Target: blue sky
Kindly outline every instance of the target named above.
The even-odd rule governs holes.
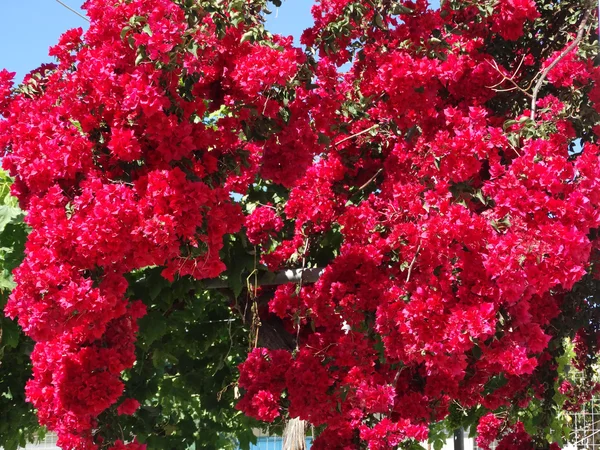
[[[0,68],[5,68],[13,72],[17,72],[17,81],[21,79],[27,73],[45,62],[50,62],[53,60],[47,56],[49,47],[55,44],[62,33],[68,29],[87,25],[85,21],[53,0],[24,1],[20,0],[14,1],[3,1],[0,7]],[[64,1],[75,7],[83,3],[78,0]]]
[[[87,22],[62,6],[54,0],[38,0],[34,2],[19,0],[12,1],[4,0],[0,10],[0,68],[4,68],[17,73],[17,81],[21,80],[26,73],[38,67],[42,63],[52,61],[48,56],[48,49],[57,42],[60,35],[67,29],[86,26]],[[272,32],[285,35],[293,35],[297,40],[303,29],[311,25],[310,8],[314,1],[308,0],[286,0],[281,8],[272,8],[273,12],[268,19],[268,27]],[[82,0],[63,0],[63,2],[76,9],[81,5]],[[432,4],[439,5],[439,0],[433,0]]]
[[[17,73],[17,80],[21,80],[25,74],[34,69],[43,63],[53,61],[48,56],[48,49],[57,42],[61,34],[67,29],[86,26],[87,22],[54,0],[38,0],[33,8],[31,2],[18,1],[4,1],[0,9],[0,67]],[[310,9],[313,2],[309,0],[289,0],[280,8],[272,8],[273,12],[268,18],[269,29],[273,32],[286,35],[292,35],[298,38],[302,31],[312,23],[310,13]],[[63,0],[63,2],[76,9],[82,4],[82,0]]]
[[[312,18],[310,12],[313,2],[309,0],[286,0],[280,8],[271,8],[272,13],[267,17],[267,27],[271,32],[287,36],[291,35],[295,37],[297,43],[299,43],[299,38],[303,30],[312,24]]]

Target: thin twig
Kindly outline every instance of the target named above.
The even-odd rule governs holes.
[[[576,37],[574,41],[551,63],[544,70],[541,74],[534,88],[532,96],[531,109],[531,120],[535,122],[535,117],[537,105],[537,97],[544,81],[551,70],[563,59],[577,47],[583,38],[583,35],[589,18],[591,14],[591,9],[587,7]]]
[[[500,68],[495,60],[493,62],[487,61],[488,64],[497,71],[502,78],[502,80],[494,85],[487,87],[497,92],[509,92],[515,90],[519,90],[526,95],[530,97],[532,96],[528,91],[532,83],[531,83],[525,88],[521,87],[515,80],[515,79],[519,72],[525,58],[523,56],[517,67],[514,72],[510,77],[504,74]],[[505,82],[505,81],[509,81],[513,86],[512,88],[500,89],[497,88]]]
[[[500,89],[494,88],[490,88],[495,92],[511,92],[518,89],[520,90],[520,88],[518,87],[511,87],[513,88]],[[522,93],[529,95],[527,96],[531,97],[531,94],[526,93],[528,92],[524,92]]]
[[[317,355],[326,351],[333,346],[336,346],[340,344],[338,343],[333,343],[329,344],[325,347],[323,349],[319,350],[313,354],[313,356],[317,356]],[[316,348],[307,345],[305,346],[312,349],[316,349]]]
[[[408,270],[406,282],[407,283],[410,281],[411,273],[416,260],[421,248],[421,244],[419,244],[414,256],[408,268]]]
[[[230,343],[228,350],[222,361],[225,363],[230,354],[234,344],[233,342],[232,327],[232,322],[236,319],[227,319],[228,323],[228,332]],[[220,369],[219,370],[218,366],[212,376],[215,377],[217,373]]]
[[[401,373],[405,367],[404,365],[401,365],[398,370],[394,378],[393,387],[396,387]]]
[[[263,108],[262,115],[266,115],[265,114],[267,107],[268,102],[270,99],[272,91],[271,93],[270,91],[267,97]]]
[[[303,278],[304,270],[306,269],[307,255],[310,250],[310,236],[307,236],[306,239],[303,251],[302,266],[300,279],[298,283],[298,294],[297,296],[300,304],[300,296],[302,292]],[[301,317],[298,317],[296,324],[296,351],[299,351],[299,343],[300,327]]]
[[[377,170],[377,171],[368,181],[361,186],[359,187],[358,191],[361,191],[368,187],[382,172],[384,170],[381,168]]]
[[[90,20],[88,18],[69,6],[61,1],[62,0],[56,0],[57,4],[58,3],[67,9],[80,17],[88,22],[90,22]]]
[[[500,68],[497,62],[494,60],[491,62],[488,60],[485,61],[501,75],[503,79],[499,82],[492,86],[487,87],[492,89],[497,87],[501,85],[507,79],[511,79],[511,80],[515,78],[521,66],[521,64],[523,60],[523,57],[517,68],[513,74],[510,78],[506,76]]]
[[[527,55],[523,55],[512,77],[510,78],[514,79],[520,70],[525,60],[526,56]]]
[[[335,143],[334,146],[337,146],[349,140],[359,136],[379,127],[379,123],[374,125],[366,129],[347,137]]]

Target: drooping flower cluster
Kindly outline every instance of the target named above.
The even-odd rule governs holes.
[[[269,305],[271,313],[285,319],[299,339],[299,349],[285,373],[286,389],[263,394],[274,418],[272,397],[281,396],[280,411],[325,428],[313,444],[316,449],[353,448],[358,438],[372,449],[393,448],[406,439],[425,439],[428,424],[452,415],[453,405],[493,412],[544,400],[555,387],[556,373],[549,383],[546,377],[554,372],[557,343],[577,330],[557,329],[572,309],[570,291],[592,272],[598,256],[597,228],[600,223],[600,151],[591,132],[599,116],[573,119],[568,113],[574,98],[595,90],[598,70],[575,50],[544,81],[533,115],[529,109],[534,79],[568,47],[576,33],[563,35],[564,43],[534,59],[523,27],[532,30],[543,9],[534,2],[501,1],[490,11],[463,2],[446,2],[440,11],[429,10],[425,1],[404,2],[401,10],[371,4],[322,0],[314,6],[315,26],[304,33],[304,42],[320,51],[313,95],[322,102],[312,113],[320,141],[329,144],[300,179],[295,180],[280,215],[295,224],[295,231],[262,259],[272,271],[305,261],[325,268],[316,284],[280,285]],[[534,448],[521,423],[505,423],[490,413],[481,420],[481,444],[499,439],[503,448]],[[258,417],[250,406],[257,387],[244,383],[247,393],[239,407],[248,414]],[[350,69],[332,82],[325,67],[350,63]],[[493,42],[521,41],[514,52],[506,45],[500,59]],[[338,246],[327,260],[318,250],[333,243]],[[587,143],[575,155],[572,142],[583,135]],[[574,23],[581,24],[585,12],[581,10]],[[243,379],[252,368],[241,365]],[[511,113],[510,102],[514,102],[518,114]],[[590,327],[585,318],[577,326]],[[302,386],[302,398],[293,394]],[[328,120],[319,121],[321,110]]]
[[[283,228],[283,222],[279,216],[276,213],[271,205],[257,207],[251,214],[246,217],[245,224],[247,229],[246,233],[250,242],[255,245],[264,244],[272,237]]]
[[[488,413],[480,419],[477,429],[477,446],[483,450],[489,450],[490,446],[499,434],[500,428],[502,424],[502,420],[501,420],[491,413]]]
[[[133,414],[139,403],[126,392],[120,375],[135,363],[135,337],[138,319],[145,314],[145,305],[129,298],[126,274],[147,266],[162,266],[166,279],[189,275],[198,279],[217,277],[225,268],[219,256],[225,234],[238,232],[243,224],[242,208],[230,198],[229,178],[244,177],[261,150],[257,145],[250,155],[242,126],[253,121],[262,89],[285,85],[303,59],[300,50],[241,41],[244,34],[263,20],[256,13],[223,7],[210,14],[204,7],[186,6],[170,0],[140,0],[113,3],[91,0],[84,4],[91,22],[85,36],[80,28],[66,32],[50,53],[59,64],[43,66],[26,77],[22,85],[11,91],[12,73],[0,73],[0,106],[4,119],[0,124],[0,147],[4,148],[3,164],[16,178],[13,189],[27,215],[27,222],[31,229],[24,262],[15,273],[16,287],[5,310],[8,316],[17,317],[25,332],[35,340],[33,377],[27,388],[27,398],[37,408],[40,422],[59,434],[59,446],[68,449],[95,449],[108,444],[97,430],[109,425],[98,422],[98,416],[110,407],[120,414]],[[272,62],[285,55],[287,64],[269,72]],[[143,448],[136,443],[117,442],[114,448]],[[245,19],[233,26],[234,13]],[[219,39],[220,26],[227,32]]]
[[[15,91],[10,90],[11,74],[0,73],[0,145],[5,151],[2,164],[16,177],[14,188],[32,228],[25,261],[15,274],[16,288],[5,311],[35,340],[34,375],[26,390],[43,424],[58,432],[63,448],[93,450],[104,444],[100,416],[107,409],[123,415],[134,413],[138,403],[122,386],[121,373],[135,364],[135,331],[145,308],[129,296],[126,274],[150,266],[161,266],[166,279],[189,275],[198,279],[216,277],[226,268],[220,257],[224,236],[244,229],[267,269],[322,267],[318,282],[280,285],[262,316],[277,315],[298,342],[296,351],[255,348],[241,366],[239,385],[245,392],[237,407],[255,418],[299,417],[322,429],[314,449],[391,449],[405,441],[426,439],[430,423],[449,417],[455,407],[479,408],[482,445],[499,436],[502,448],[533,448],[522,422],[499,424],[495,411],[550,397],[556,381],[556,351],[565,336],[587,336],[580,360],[598,349],[598,335],[590,316],[590,295],[574,288],[597,273],[600,215],[600,152],[597,142],[600,70],[590,63],[588,53],[573,51],[544,79],[541,72],[567,48],[585,19],[583,10],[563,14],[565,30],[538,26],[570,2],[543,9],[543,1],[445,2],[441,10],[431,10],[425,0],[395,2],[320,0],[312,7],[316,24],[302,35],[308,52],[294,47],[291,39],[268,35],[260,26],[264,0],[237,2],[142,0],[113,3],[89,0],[90,30],[67,32],[52,52],[59,64],[38,69]],[[246,218],[231,192],[244,193],[251,213]],[[139,443],[116,441],[112,449],[143,449]],[[541,78],[543,90],[531,89]]]

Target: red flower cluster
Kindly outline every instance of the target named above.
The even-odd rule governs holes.
[[[510,0],[508,1],[503,1],[499,3],[499,11],[497,17],[493,22],[492,30],[500,34],[505,40],[514,41],[520,38],[523,34],[523,27],[526,21],[530,21],[539,17],[535,2],[532,0]]]
[[[498,419],[494,414],[489,413],[482,417],[477,427],[477,437],[476,442],[478,447],[479,447],[483,450],[489,450],[492,443],[497,438],[502,424],[502,420]]]
[[[281,414],[278,400],[285,386],[283,379],[291,361],[291,355],[286,351],[280,350],[270,351],[266,349],[257,348],[250,353],[246,361],[240,366],[241,374],[239,381],[239,386],[246,389],[251,395],[247,395],[238,403],[237,407],[248,414],[265,421],[271,422]]]
[[[577,159],[569,155],[569,145],[577,136],[559,98],[548,94],[537,101],[539,123],[532,123],[526,109],[520,117],[490,106],[502,96],[490,87],[516,71],[521,60],[543,71],[565,48],[538,60],[516,53],[511,66],[496,72],[486,41],[521,39],[525,25],[540,16],[533,1],[501,1],[491,14],[475,23],[469,6],[432,11],[421,1],[403,3],[411,12],[397,17],[391,14],[375,23],[376,12],[369,2],[360,2],[360,14],[352,15],[353,2],[321,0],[313,9],[316,26],[304,33],[304,42],[322,50],[311,104],[321,101],[312,111],[317,129],[330,145],[294,183],[281,217],[295,222],[295,232],[262,259],[271,269],[287,267],[301,257],[311,259],[311,250],[341,232],[340,250],[314,285],[279,286],[270,304],[270,312],[287,320],[300,338],[300,349],[285,372],[270,395],[262,394],[274,412],[273,398],[281,397],[279,410],[326,428],[313,443],[316,449],[350,449],[359,438],[372,449],[394,448],[402,440],[426,438],[428,422],[446,418],[452,401],[468,408],[481,405],[492,411],[514,404],[524,407],[548,386],[543,376],[553,364],[549,343],[557,334],[550,324],[566,308],[565,295],[588,273],[598,256],[595,230],[600,223],[600,150],[588,141]],[[589,85],[599,71],[574,52],[546,80],[556,90]],[[528,448],[534,444],[521,425],[506,424],[501,448]],[[498,435],[502,422],[490,413],[480,421],[481,445],[487,445]],[[326,69],[349,61],[352,65],[331,90]],[[248,414],[258,417],[250,405],[258,387],[244,383],[247,392],[239,407]],[[319,128],[321,112],[336,125]],[[363,43],[357,57],[351,56],[357,38]],[[501,376],[505,383],[496,389],[486,388]],[[455,31],[465,23],[470,27],[463,34]],[[327,116],[330,110],[344,111],[336,117]],[[444,58],[431,58],[432,52],[443,52]],[[450,27],[455,32],[439,35],[439,31]],[[248,365],[239,367],[245,381]],[[348,25],[339,18],[345,14],[351,18]],[[333,30],[345,26],[338,37]],[[330,53],[334,41],[339,52]],[[434,34],[443,47],[430,38]]]
[[[493,90],[495,84],[548,66],[557,53],[534,58],[528,50],[496,61],[492,42],[523,39],[523,28],[540,15],[533,0],[501,0],[493,11],[481,17],[473,2],[448,1],[440,11],[429,10],[426,0],[387,2],[383,13],[372,1],[320,0],[314,7],[315,24],[302,38],[312,48],[306,55],[287,39],[260,33],[260,1],[218,2],[208,10],[171,0],[133,0],[126,2],[87,1],[90,29],[68,31],[52,51],[59,65],[41,69],[14,92],[10,90],[11,74],[0,72],[0,147],[5,149],[3,164],[16,178],[14,188],[31,228],[26,258],[15,274],[17,285],[5,310],[35,340],[34,375],[26,391],[43,424],[59,434],[60,445],[68,449],[99,449],[98,415],[109,408],[130,415],[139,405],[124,390],[120,372],[133,366],[136,325],[145,307],[127,296],[126,274],[150,266],[161,266],[165,277],[215,278],[226,268],[219,257],[224,235],[238,232],[245,223],[249,240],[263,249],[263,263],[272,270],[304,262],[325,267],[317,283],[280,286],[269,306],[298,336],[298,351],[255,349],[241,366],[239,385],[246,391],[237,408],[266,422],[286,414],[325,428],[313,445],[315,449],[355,449],[358,442],[376,450],[391,449],[407,439],[426,439],[429,422],[445,419],[452,403],[495,410],[513,402],[525,406],[548,386],[543,372],[554,364],[549,342],[559,336],[551,322],[569,308],[567,294],[593,267],[600,248],[595,231],[600,225],[600,151],[591,132],[595,123],[579,123],[577,130],[588,138],[577,158],[568,151],[577,134],[563,98],[582,83],[590,87],[580,97],[599,103],[600,70],[573,53],[548,77],[554,96],[543,90],[531,121],[520,90]],[[230,193],[248,191],[258,176],[266,181],[264,195],[285,191],[245,218]],[[519,422],[504,435],[499,448],[530,448],[532,440]],[[479,427],[483,446],[498,433],[497,418],[486,414]],[[112,449],[142,449],[141,444],[117,441]],[[337,70],[344,62],[352,65],[346,73]],[[488,388],[501,377],[501,387]]]
[[[136,411],[139,408],[140,404],[137,400],[130,398],[128,398],[116,408],[119,415],[133,415]]]
[[[165,278],[188,275],[201,279],[217,277],[225,268],[219,256],[225,234],[239,231],[243,223],[242,209],[230,198],[230,179],[249,180],[256,174],[250,162],[261,156],[261,147],[248,145],[242,131],[252,112],[263,108],[262,90],[288,83],[303,55],[283,40],[279,48],[240,41],[249,26],[228,24],[225,38],[217,39],[218,20],[235,12],[224,8],[213,15],[195,8],[185,8],[171,0],[138,0],[116,3],[91,0],[84,5],[92,24],[84,36],[81,29],[67,31],[50,53],[58,59],[58,66],[44,66],[27,77],[19,88],[12,90],[12,73],[0,72],[0,110],[5,119],[0,122],[0,146],[5,150],[2,163],[16,178],[13,191],[26,211],[30,233],[25,260],[15,274],[17,285],[5,310],[10,317],[17,317],[25,332],[35,340],[33,379],[28,384],[27,397],[37,409],[41,423],[59,434],[59,445],[68,449],[96,449],[100,444],[98,415],[110,407],[122,414],[134,414],[138,402],[129,398],[116,408],[124,389],[120,374],[134,364],[136,321],[146,313],[143,305],[127,297],[126,273],[149,266],[163,266]],[[248,106],[234,119],[218,112],[228,108],[238,111],[241,97]],[[138,444],[118,442],[114,448],[144,448]],[[287,63],[274,63],[285,55]],[[268,145],[276,150],[275,139]],[[281,227],[275,219],[273,229]],[[250,80],[246,74],[256,72]]]
[[[250,242],[255,245],[264,244],[283,228],[283,222],[280,217],[278,217],[274,209],[271,205],[257,207],[251,214],[246,217],[245,224],[247,229],[246,233]]]

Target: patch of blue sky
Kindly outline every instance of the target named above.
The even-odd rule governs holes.
[[[1,7],[0,22],[0,67],[16,73],[16,80],[20,81],[27,73],[45,63],[53,61],[48,55],[49,48],[57,43],[61,34],[68,29],[87,26],[87,22],[63,6],[55,0],[45,0],[32,2],[12,1],[5,1]],[[310,0],[285,0],[280,8],[271,7],[273,13],[267,17],[267,27],[272,32],[287,36],[292,35],[297,43],[303,30],[312,25],[312,19],[310,11],[314,1]],[[61,0],[70,7],[85,14],[80,8],[82,0]],[[431,0],[432,8],[439,8],[439,0]]]
[[[20,82],[27,73],[45,63],[54,61],[48,54],[49,48],[57,43],[60,36],[66,30],[78,27],[86,28],[87,22],[54,0],[45,0],[32,2],[18,1],[2,1],[0,19],[0,67],[16,73],[16,81]],[[78,11],[84,12],[79,9],[80,0],[64,0],[69,6]]]

